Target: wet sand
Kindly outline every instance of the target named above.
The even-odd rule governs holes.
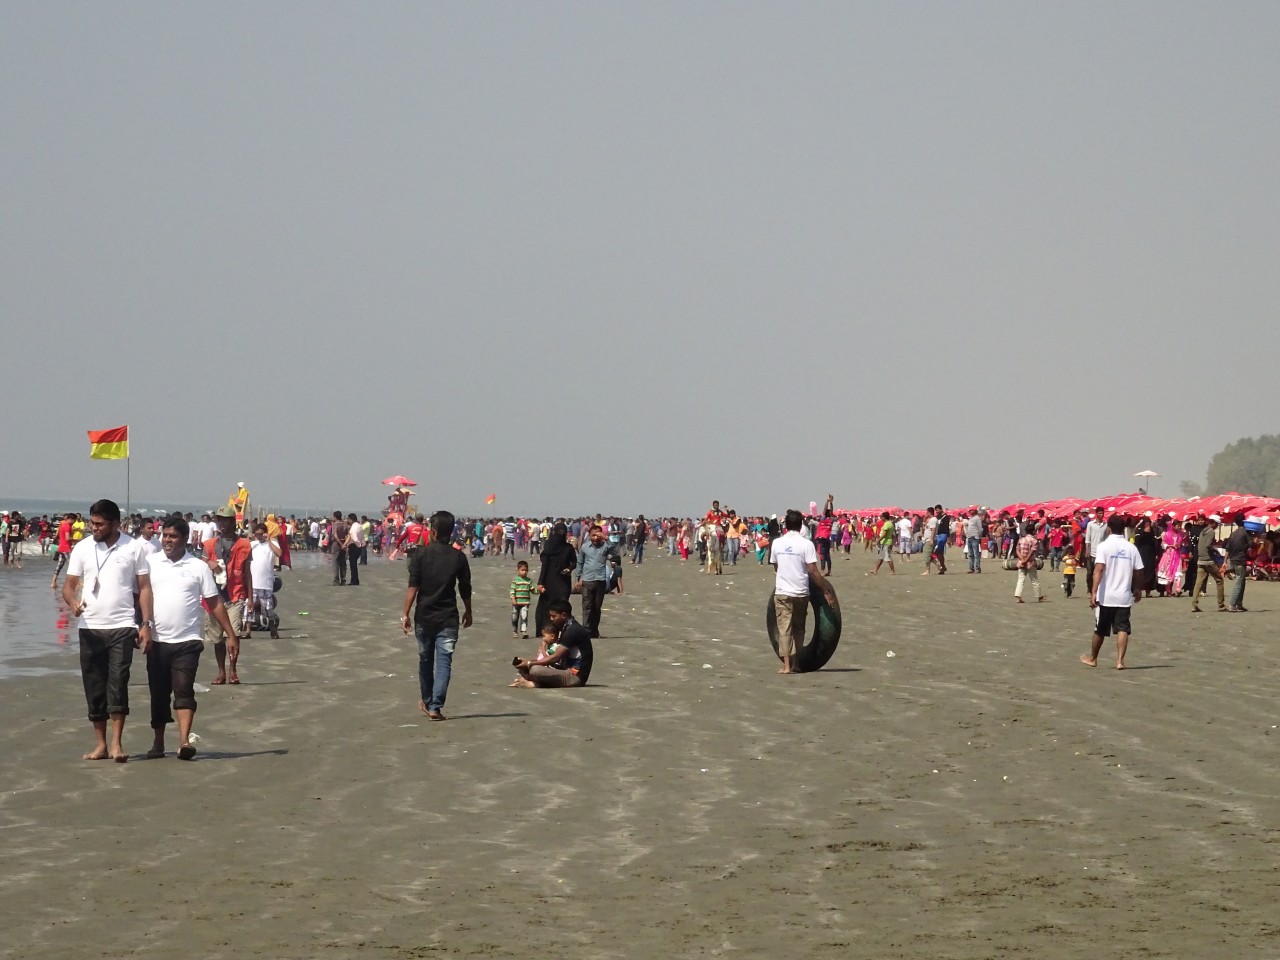
[[[1280,588],[1250,583],[1247,615],[1190,614],[1185,599],[1139,604],[1127,672],[1117,673],[1110,640],[1097,670],[1079,664],[1092,625],[1085,599],[1063,600],[1056,573],[1044,572],[1050,603],[1014,605],[1012,573],[919,577],[916,562],[897,576],[864,577],[870,563],[860,551],[835,563],[846,632],[827,670],[781,678],[762,629],[770,578],[753,561],[714,579],[664,556],[626,570],[627,596],[609,598],[591,686],[578,692],[509,690],[510,657],[533,646],[511,640],[506,598],[511,562],[476,561],[477,624],[460,641],[445,723],[430,723],[416,711],[416,651],[398,627],[403,568],[373,560],[358,589],[330,587],[322,570],[286,576],[283,638],[247,641],[240,685],[200,696],[198,760],[147,760],[145,669],[135,663],[128,765],[79,761],[91,738],[77,676],[67,673],[0,680],[0,879],[1,957],[570,957],[1259,957],[1280,954],[1280,743],[1276,639]],[[212,651],[206,651],[200,681],[212,677]]]

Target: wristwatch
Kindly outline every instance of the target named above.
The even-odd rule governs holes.
[[[141,625],[146,627],[153,630],[155,625],[153,620],[144,620]]]

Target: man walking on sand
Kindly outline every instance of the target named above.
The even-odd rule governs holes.
[[[771,543],[769,561],[775,572],[774,607],[778,633],[778,651],[783,664],[778,673],[787,674],[799,672],[794,661],[803,643],[809,600],[810,579],[822,591],[828,603],[834,606],[837,602],[832,588],[818,568],[816,547],[799,533],[804,520],[799,510],[787,510],[784,523],[786,533]],[[888,549],[892,551],[892,524]]]
[[[217,535],[203,543],[203,554],[224,599],[228,622],[234,630],[226,634],[224,625],[204,611],[204,639],[213,646],[218,670],[211,685],[240,684],[238,675],[239,641],[243,636],[246,607],[252,596],[251,548],[248,541],[237,533],[235,512],[230,506],[224,506],[215,511]]]
[[[1015,591],[1016,603],[1024,603],[1022,596],[1025,583],[1029,579],[1035,590],[1038,602],[1042,602],[1046,599],[1042,591],[1038,573],[1037,555],[1039,542],[1033,531],[1032,525],[1028,524],[1026,531],[1017,542],[1016,551],[1018,562],[1018,576]]]
[[[1220,517],[1215,514],[1206,519],[1205,523],[1199,530],[1196,549],[1197,565],[1197,575],[1194,582],[1188,581],[1191,585],[1192,606],[1190,610],[1194,613],[1200,613],[1199,598],[1205,591],[1210,577],[1216,581],[1217,608],[1219,612],[1227,612],[1223,578],[1212,552],[1216,539]]]
[[[208,563],[188,552],[189,526],[181,515],[173,515],[162,522],[161,551],[148,557],[154,598],[155,636],[147,655],[147,668],[154,744],[146,755],[150,760],[165,756],[165,727],[177,717],[179,739],[177,757],[183,760],[192,760],[197,752],[189,741],[196,707],[194,684],[200,655],[203,650],[202,602],[238,653],[238,640]]]
[[[1108,535],[1108,527],[1104,519],[1104,511],[1100,508],[1096,508],[1094,518],[1089,521],[1084,531],[1084,562],[1086,569],[1086,585],[1091,597],[1094,592],[1094,571],[1096,563],[1096,552]]]
[[[148,559],[138,543],[120,530],[121,516],[117,503],[103,499],[90,506],[90,538],[83,539],[72,550],[61,597],[79,619],[80,665],[89,718],[95,730],[95,748],[82,756],[87,760],[111,759],[120,764],[129,758],[122,745],[122,733],[129,710],[128,684],[134,646],[146,653],[151,644],[153,610]],[[135,596],[143,617],[140,627],[135,620]],[[110,744],[106,741],[108,717],[112,726]]]
[[[890,574],[896,574],[892,552],[896,527],[888,511],[882,512],[877,540],[878,544],[878,556],[877,563],[869,575],[876,575],[884,562],[888,561]]]
[[[410,612],[413,612],[419,659],[419,710],[434,722],[447,719],[442,712],[451,676],[451,660],[459,635],[459,622],[464,630],[472,625],[472,586],[469,564],[464,551],[454,549],[451,543],[455,522],[455,516],[445,510],[432,515],[429,522],[430,542],[419,548],[409,559],[409,577],[401,622],[404,635],[410,635]],[[460,621],[457,606],[458,596],[462,599],[464,610]]]
[[[610,567],[616,560],[620,564],[618,549],[614,544],[606,542],[601,524],[593,524],[589,531],[589,541],[578,550],[575,581],[580,588],[583,612],[583,624],[588,630],[592,639],[598,639],[603,600],[606,593]],[[708,550],[718,550],[718,544],[713,538],[708,540]]]
[[[1110,534],[1099,546],[1095,555],[1094,584],[1090,592],[1090,607],[1094,610],[1095,626],[1090,654],[1081,656],[1081,662],[1090,667],[1095,667],[1105,637],[1114,632],[1117,646],[1117,669],[1126,669],[1124,661],[1131,629],[1131,608],[1141,600],[1141,574],[1143,562],[1137,548],[1125,539],[1125,519],[1114,514],[1107,522]]]

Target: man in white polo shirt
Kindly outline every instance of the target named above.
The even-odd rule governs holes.
[[[152,596],[147,555],[139,543],[121,531],[121,514],[117,503],[102,498],[90,507],[90,538],[82,539],[72,550],[61,597],[80,620],[79,637],[81,670],[89,717],[95,731],[96,747],[83,758],[89,760],[112,759],[121,764],[129,758],[122,745],[122,734],[128,710],[128,684],[134,646],[146,652],[151,643],[152,619]],[[142,625],[136,623],[135,598],[142,615]],[[106,733],[108,717],[113,728],[109,747]]]
[[[190,733],[196,708],[194,682],[203,645],[202,600],[208,605],[210,615],[226,634],[229,645],[238,641],[209,565],[203,558],[190,554],[186,548],[191,533],[184,517],[175,515],[165,519],[161,526],[161,552],[150,557],[150,573],[154,604],[154,639],[147,657],[148,682],[151,700],[151,723],[155,740],[146,757],[154,759],[165,756],[165,727],[177,717],[179,736],[178,758],[184,760],[193,759],[197,751],[190,743]]]
[[[776,571],[774,601],[778,632],[778,651],[782,661],[781,674],[799,672],[792,665],[803,643],[809,599],[810,578],[820,588],[830,604],[836,604],[834,592],[818,568],[816,547],[799,532],[803,524],[803,515],[797,510],[787,510],[784,522],[786,533],[771,543],[769,561]]]

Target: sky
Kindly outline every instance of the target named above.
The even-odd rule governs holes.
[[[7,372],[0,496],[123,498],[124,464],[89,460],[86,430],[130,425],[132,501],[220,502],[243,480],[257,501],[365,511],[385,502],[385,476],[416,478],[423,508],[512,513],[687,514],[716,499],[745,513],[774,512],[834,494],[837,506],[1001,504],[1136,489],[1135,471],[1157,470],[1151,493],[1175,496],[1179,480],[1202,481],[1210,456],[1238,437],[1277,432],[1274,393],[1280,283],[1279,3],[1257,2],[707,3],[5,3],[0,12],[0,313]]]

